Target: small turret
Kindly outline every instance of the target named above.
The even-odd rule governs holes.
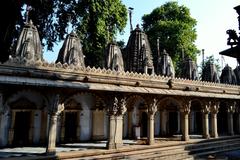
[[[71,32],[66,38],[61,49],[60,49],[56,63],[60,62],[60,63],[64,64],[65,63],[69,65],[73,64],[72,65],[85,67],[84,58],[84,56],[82,50],[82,46],[80,42],[80,40],[77,35],[73,32]]]
[[[157,69],[156,73],[163,76],[175,77],[175,71],[171,57],[170,57],[166,51],[167,50],[163,50],[163,52],[159,58],[158,60]]]
[[[116,43],[109,43],[107,49],[106,53],[107,52],[106,56],[107,54],[106,63],[106,68],[109,69],[115,70],[118,71],[124,71],[124,65],[121,51],[119,47],[118,47]]]
[[[190,58],[185,58],[183,64],[183,66],[181,76],[183,78],[191,79],[192,80],[196,80],[198,79],[198,75],[197,66],[196,62],[194,61]]]
[[[152,53],[148,39],[147,35],[139,28],[139,25],[137,25],[136,29],[132,31],[127,44],[126,49],[126,58],[125,69],[126,71],[142,73],[154,74],[154,69],[152,57]]]
[[[212,63],[205,63],[205,65],[202,71],[202,81],[205,81],[218,83],[220,82],[219,77],[216,66]]]
[[[227,65],[223,68],[220,78],[220,82],[222,83],[231,84],[236,84],[237,82],[236,76],[231,67]]]
[[[37,28],[33,25],[32,21],[28,22],[30,23],[26,23],[21,33],[17,43],[15,57],[19,59],[22,62],[30,62],[42,61],[42,48],[41,43],[38,32]]]

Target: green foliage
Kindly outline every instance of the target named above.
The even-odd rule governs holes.
[[[29,12],[29,17],[33,22],[35,26],[37,26],[42,44],[47,46],[48,50],[52,50],[54,44],[64,39],[69,25],[76,29],[82,39],[87,63],[89,65],[99,66],[101,64],[104,48],[109,41],[113,40],[118,31],[122,32],[127,22],[127,10],[120,0],[110,0],[106,1],[102,0],[78,0],[80,1],[72,0],[33,0],[35,1],[24,0],[20,1],[11,0],[7,1],[4,9],[7,13],[1,13],[2,18],[6,23],[1,23],[0,42],[0,48],[1,52],[0,57],[0,61],[5,61],[10,53],[9,49],[12,43],[16,41],[20,31],[24,24],[25,20],[25,16],[20,13],[23,11],[23,6],[28,5],[32,8]],[[6,15],[11,15],[10,20]]]
[[[106,1],[102,0],[97,1],[95,0],[84,0],[86,1],[81,1],[78,5],[76,9],[77,14],[79,14],[81,18],[80,19],[80,23],[77,27],[78,32],[83,42],[83,49],[86,56],[86,64],[92,66],[101,66],[103,59],[103,53],[108,42],[113,41],[118,31],[122,32],[127,22],[127,11],[126,6],[122,4],[120,0],[110,0]]]
[[[143,23],[143,28],[147,35],[148,35],[152,50],[153,50],[154,65],[156,66],[158,57],[157,52],[157,40],[159,37],[159,41],[160,51],[166,48],[166,50],[172,58],[173,62],[174,62],[175,66],[180,66],[182,49],[184,52],[185,56],[191,57],[194,60],[196,60],[197,54],[199,52],[194,43],[197,37],[195,28],[197,21],[191,17],[190,12],[188,8],[184,6],[179,6],[177,2],[168,2],[163,5],[159,7],[154,9],[150,14],[147,14],[142,17]],[[179,69],[180,68],[176,68],[177,74]]]
[[[219,72],[220,74],[221,70],[219,59],[215,59],[213,54],[212,56],[211,54],[211,56],[205,58],[204,61],[203,63],[202,61],[201,68],[201,69],[206,68],[204,67],[208,64],[214,64],[216,67],[218,74]]]

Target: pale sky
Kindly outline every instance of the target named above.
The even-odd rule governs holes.
[[[208,56],[213,54],[215,58],[219,58],[221,65],[221,56],[219,56],[219,52],[230,47],[226,45],[228,36],[226,33],[226,29],[235,29],[239,33],[238,27],[237,12],[232,8],[240,4],[239,0],[178,0],[179,5],[184,5],[190,9],[191,16],[197,20],[197,27],[196,25],[197,33],[197,38],[196,43],[198,50],[205,49],[205,55]],[[149,14],[153,9],[162,5],[169,0],[121,0],[127,7],[134,7],[132,18],[133,28],[138,24],[143,24],[141,19],[144,14]],[[60,46],[54,48],[54,53],[45,53],[43,57],[49,61],[55,61],[57,57],[58,51],[62,44],[58,45]],[[130,29],[129,20],[126,26],[124,34],[117,37],[118,40],[124,40],[126,45],[129,35]],[[237,64],[235,59],[224,56],[225,61],[224,66],[227,62],[231,67],[235,68]],[[201,56],[198,57],[198,64],[201,60]]]

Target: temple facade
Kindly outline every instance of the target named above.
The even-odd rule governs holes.
[[[136,36],[138,40],[132,40],[128,43],[127,60],[123,60],[119,49],[109,45],[106,69],[85,67],[83,54],[77,36],[72,33],[68,36],[60,52],[56,63],[49,63],[41,59],[41,52],[36,52],[34,48],[39,48],[39,37],[31,36],[19,40],[18,48],[25,48],[25,41],[30,42],[27,48],[16,52],[16,56],[12,57],[5,63],[0,65],[0,143],[0,147],[17,146],[46,146],[46,152],[50,154],[56,152],[56,145],[63,143],[86,142],[94,140],[107,140],[107,149],[118,148],[123,145],[123,139],[140,139],[146,136],[148,145],[154,144],[156,137],[180,136],[183,141],[189,140],[192,134],[200,135],[205,138],[217,138],[218,136],[240,134],[240,110],[239,106],[240,92],[240,87],[236,85],[202,81],[197,81],[193,78],[186,79],[176,78],[171,75],[161,75],[155,74],[152,62],[151,52],[145,35],[137,28],[132,34]],[[139,42],[139,48],[129,46],[134,42]],[[30,32],[27,24],[23,31]],[[130,61],[130,51],[135,59]],[[27,54],[37,59],[26,58]],[[195,71],[188,71],[189,75],[193,75]],[[162,62],[168,59],[166,54]]]

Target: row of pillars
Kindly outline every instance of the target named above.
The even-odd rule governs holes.
[[[108,105],[107,110],[109,118],[109,130],[107,147],[110,149],[115,149],[121,147],[123,144],[122,136],[123,130],[123,116],[126,111],[126,98],[114,97],[112,101],[111,100],[107,103]],[[217,115],[219,107],[219,103],[215,102],[207,105],[202,109],[203,117],[203,136],[206,138],[210,138],[210,134],[214,138],[218,138],[217,123]],[[53,101],[52,106],[52,110],[49,112],[50,118],[49,124],[48,141],[46,152],[50,154],[55,153],[56,149],[55,147],[56,143],[56,139],[57,119],[58,115],[64,110],[64,106],[59,103],[59,96],[56,96]],[[151,145],[155,143],[154,134],[154,117],[157,110],[157,99],[154,98],[149,100],[147,104],[148,114],[148,144]],[[191,104],[190,100],[186,100],[188,101],[183,101],[182,105],[180,109],[181,116],[181,120],[182,140],[187,141],[189,140],[189,122],[190,104]],[[233,119],[234,107],[230,106],[228,111],[229,115],[228,122],[229,122],[228,127],[230,134],[233,134]],[[209,133],[209,114],[211,114],[211,133]]]

